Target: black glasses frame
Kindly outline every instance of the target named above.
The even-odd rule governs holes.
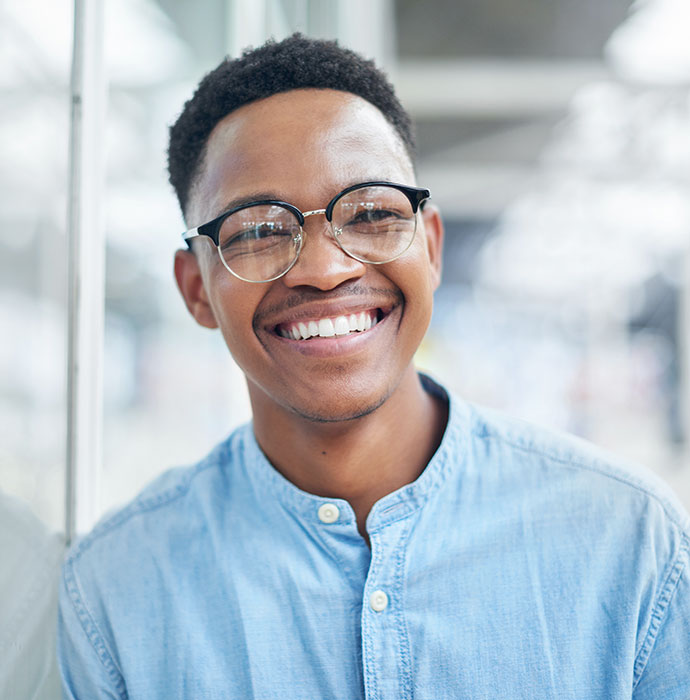
[[[295,206],[282,200],[259,200],[242,204],[222,213],[217,217],[210,221],[183,233],[182,237],[191,248],[190,239],[199,236],[207,236],[214,242],[215,246],[219,247],[219,236],[221,227],[226,218],[237,212],[247,208],[259,205],[278,205],[292,212],[298,220],[300,227],[304,226],[306,216],[322,212],[331,224],[333,210],[339,199],[351,192],[363,188],[375,186],[387,186],[399,190],[407,197],[415,214],[418,210],[430,196],[430,191],[424,188],[414,187],[386,181],[371,181],[353,185],[346,188],[333,197],[324,209],[303,212]]]

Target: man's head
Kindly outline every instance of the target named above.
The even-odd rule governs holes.
[[[168,164],[170,181],[176,192],[182,211],[186,216],[190,192],[202,167],[207,141],[216,124],[230,113],[244,105],[276,94],[302,88],[333,89],[354,94],[376,106],[395,129],[411,158],[414,151],[414,138],[410,118],[400,103],[385,76],[373,63],[331,41],[315,40],[296,34],[278,43],[270,41],[260,47],[246,51],[239,59],[226,59],[205,77],[170,131],[169,158]]]
[[[439,279],[442,226],[433,205],[414,215],[417,231],[409,248],[395,260],[378,265],[363,262],[342,250],[323,210],[342,191],[357,184],[378,181],[415,186],[410,133],[360,93],[373,90],[371,85],[348,87],[351,75],[343,83],[328,87],[299,86],[275,91],[228,109],[223,91],[207,84],[204,100],[204,125],[198,131],[194,176],[180,193],[188,223],[196,227],[213,220],[234,207],[266,200],[285,202],[310,215],[302,226],[303,245],[297,262],[278,279],[257,284],[234,277],[222,263],[219,251],[206,235],[195,238],[194,252],[178,251],[175,265],[176,279],[190,311],[200,325],[220,328],[232,355],[246,375],[255,415],[281,409],[314,421],[341,421],[368,414],[388,399],[404,378],[414,376],[412,358],[430,320],[432,295]],[[366,328],[328,336],[326,331],[306,340],[287,333],[296,328],[360,316]],[[329,43],[331,75],[340,75],[355,59],[367,67],[366,76],[376,69]],[[260,236],[259,250],[266,250],[265,230],[272,230],[270,224],[257,228],[251,223],[251,236]],[[278,45],[269,44],[256,52],[278,51],[277,65],[287,72]],[[272,74],[272,64],[262,52],[262,71]],[[406,119],[384,78],[377,78]],[[287,42],[324,45],[295,36]],[[230,82],[240,91],[236,75]],[[173,132],[172,142],[184,140]],[[251,65],[251,53],[243,59]],[[237,233],[245,240],[245,229]]]

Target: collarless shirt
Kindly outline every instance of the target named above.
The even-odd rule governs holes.
[[[540,430],[450,397],[448,424],[440,448],[417,480],[377,501],[366,520],[371,549],[358,533],[352,507],[344,500],[317,497],[302,491],[282,477],[261,452],[250,425],[240,428],[198,465],[165,473],[126,508],[106,519],[71,549],[62,572],[58,646],[65,698],[87,699],[267,698],[368,700],[537,698],[690,699],[690,607],[689,518],[665,486],[648,473],[622,466],[584,442]],[[428,390],[441,391],[425,379]]]

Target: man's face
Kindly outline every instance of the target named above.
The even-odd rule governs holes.
[[[433,206],[418,215],[417,232],[412,246],[397,260],[381,265],[366,265],[346,255],[333,240],[325,215],[308,216],[304,227],[305,241],[298,262],[286,275],[270,283],[249,283],[235,278],[224,268],[210,239],[196,239],[196,256],[178,252],[175,275],[190,310],[201,325],[220,328],[232,356],[245,373],[255,413],[280,407],[310,419],[324,421],[346,420],[371,412],[393,393],[405,375],[413,372],[411,361],[430,321],[433,292],[439,281],[441,225]],[[191,194],[187,220],[192,227],[218,216],[233,201],[246,198],[283,200],[305,211],[324,208],[331,198],[349,185],[378,180],[414,185],[413,168],[396,132],[375,107],[355,95],[331,90],[300,90],[283,93],[241,107],[219,123],[209,138],[202,172]],[[377,321],[371,329],[348,334],[299,340],[283,337],[297,323],[319,322],[353,314]]]

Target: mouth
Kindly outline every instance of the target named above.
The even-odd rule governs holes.
[[[306,341],[317,338],[332,338],[364,334],[375,326],[389,314],[392,309],[372,308],[349,314],[327,317],[295,320],[281,323],[274,327],[273,332],[283,338],[296,341]]]

